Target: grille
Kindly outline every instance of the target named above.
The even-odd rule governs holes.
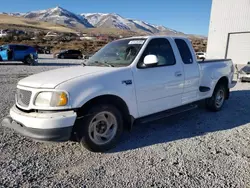
[[[20,106],[27,107],[29,106],[30,101],[32,92],[30,91],[19,89],[17,89],[16,98],[17,102]]]

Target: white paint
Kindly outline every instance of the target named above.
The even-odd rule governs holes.
[[[36,112],[30,113],[25,113],[19,110],[14,106],[10,109],[10,116],[16,121],[30,128],[45,129],[61,128],[66,127],[70,127],[74,125],[76,118],[76,114],[74,111],[70,111],[53,113],[34,113]]]
[[[83,67],[79,66],[75,67],[58,69],[41,73],[25,78],[18,83],[18,88],[32,91],[31,102],[27,109],[34,109],[53,110],[79,108],[93,98],[104,95],[112,95],[120,97],[127,105],[130,113],[134,118],[138,118],[185,104],[210,97],[216,84],[221,77],[226,76],[229,80],[229,86],[233,78],[232,61],[226,61],[197,64],[195,56],[195,53],[189,40],[185,38],[175,37],[165,37],[171,43],[176,60],[176,65],[165,66],[142,69],[137,68],[137,64],[149,41],[160,37],[154,36],[149,37],[144,37],[146,40],[137,56],[130,66],[124,67]],[[42,91],[63,91],[68,93],[69,97],[69,102],[67,106],[63,107],[37,107],[33,105],[36,95]],[[183,64],[180,54],[174,40],[176,38],[185,40],[191,50],[193,60],[193,64]],[[23,113],[18,116],[24,125],[29,124],[30,119]],[[211,88],[211,91],[204,93],[199,93],[199,86],[205,86]],[[56,118],[53,124],[65,126],[62,119]],[[127,85],[122,82],[125,80],[131,80],[133,84]],[[17,115],[12,113],[12,119],[17,118]],[[49,120],[45,123],[50,124]],[[36,121],[40,121],[39,117]],[[162,39],[164,36],[160,36]]]
[[[144,59],[144,63],[145,65],[149,65],[158,63],[158,59],[157,56],[153,55],[147,55]]]

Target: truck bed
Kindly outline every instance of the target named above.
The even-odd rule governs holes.
[[[210,59],[206,60],[197,60],[198,63],[213,63],[218,62],[229,61],[233,61],[230,59]]]

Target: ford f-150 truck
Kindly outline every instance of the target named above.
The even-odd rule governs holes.
[[[106,151],[115,147],[124,129],[130,129],[135,122],[147,122],[195,108],[198,101],[205,101],[208,108],[213,111],[220,111],[226,99],[228,99],[234,73],[234,67],[231,60],[210,60],[197,62],[195,53],[189,40],[182,37],[146,36],[121,39],[111,42],[101,49],[82,65],[75,67],[62,68],[32,75],[19,81],[17,86],[16,99],[15,105],[10,110],[10,115],[1,122],[3,126],[8,127],[25,136],[42,141],[61,141],[76,140],[91,151],[100,152]]]

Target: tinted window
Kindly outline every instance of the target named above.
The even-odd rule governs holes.
[[[143,62],[146,55],[155,55],[158,57],[158,61],[159,61],[157,65],[160,66],[166,66],[173,65],[176,63],[175,56],[173,52],[172,48],[168,40],[164,38],[158,38],[156,39],[152,39],[148,44],[141,58],[140,59],[138,66],[140,67],[144,67],[144,66]]]
[[[24,51],[28,49],[28,47],[26,46],[20,46],[16,45],[18,46],[13,46],[14,49],[18,51]]]
[[[77,50],[69,50],[68,53],[73,54],[79,54],[81,53]]]
[[[82,53],[81,52],[77,50],[73,50],[73,53],[78,54]]]
[[[181,56],[183,63],[188,64],[192,64],[193,62],[193,60],[191,52],[187,44],[184,40],[180,39],[175,39],[175,42],[177,46]]]

